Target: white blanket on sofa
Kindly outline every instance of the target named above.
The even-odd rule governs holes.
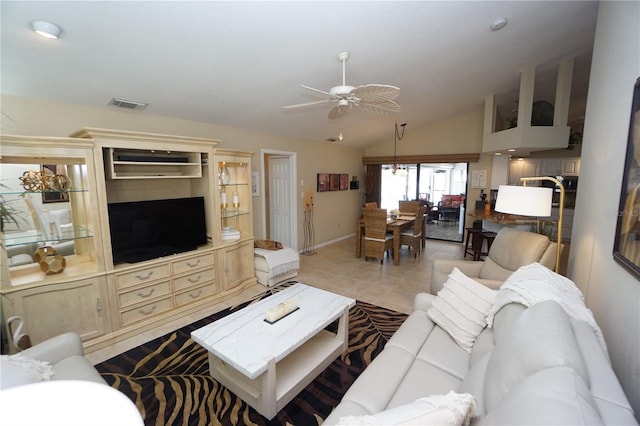
[[[517,270],[510,276],[500,288],[486,319],[488,327],[492,326],[494,316],[501,308],[509,303],[515,302],[520,303],[528,307],[540,302],[548,300],[553,300],[560,304],[565,311],[570,317],[587,322],[592,328],[604,352],[608,354],[606,344],[601,330],[594,318],[592,313],[585,305],[583,295],[574,283],[570,280],[537,263],[532,263]]]

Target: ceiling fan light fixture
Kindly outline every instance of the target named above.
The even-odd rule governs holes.
[[[31,22],[31,27],[34,32],[43,37],[50,39],[59,39],[62,33],[62,29],[57,25],[53,23],[46,21],[40,20],[36,20]]]

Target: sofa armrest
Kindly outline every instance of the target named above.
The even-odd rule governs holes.
[[[47,361],[54,364],[65,358],[76,355],[84,355],[82,344],[79,335],[72,332],[59,335],[35,345],[21,352],[22,356],[43,361]]]
[[[442,288],[447,280],[449,275],[453,270],[456,267],[467,276],[474,278],[479,277],[481,268],[485,263],[482,261],[466,261],[458,259],[435,259],[433,262],[432,273],[430,287],[430,293],[436,295]]]
[[[414,304],[413,311],[422,311],[426,312],[431,306],[436,296],[426,293],[418,293],[414,299]]]

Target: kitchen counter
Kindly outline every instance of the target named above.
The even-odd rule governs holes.
[[[489,221],[495,223],[505,225],[526,225],[537,224],[537,220],[534,218],[526,216],[522,216],[492,211],[486,214],[484,210],[473,210],[468,213],[471,217],[485,221]]]
[[[517,229],[535,232],[538,223],[538,219],[534,217],[523,216],[508,214],[492,211],[487,214],[482,210],[473,210],[468,212],[469,216],[475,219],[483,220],[483,229],[490,231],[497,232],[503,227],[509,227]],[[573,222],[574,209],[564,208],[563,215],[562,240],[565,242],[570,242]],[[550,217],[540,217],[540,224],[552,222],[557,225],[559,208],[552,208],[552,213]],[[554,242],[557,237],[557,230],[555,225],[551,228],[550,237]]]

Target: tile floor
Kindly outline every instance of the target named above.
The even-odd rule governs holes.
[[[400,312],[411,313],[415,294],[429,291],[432,259],[437,258],[461,258],[463,253],[463,244],[431,240],[427,240],[427,245],[421,256],[414,258],[413,253],[405,247],[401,249],[400,266],[394,266],[392,258],[385,259],[382,265],[375,259],[355,258],[355,236],[316,249],[313,255],[300,255],[301,265],[299,275],[295,278],[300,282]],[[134,347],[219,311],[234,303],[239,303],[263,292],[266,288],[256,283],[231,300],[216,304],[196,314],[187,316],[108,347],[85,354],[91,363],[97,364]]]

